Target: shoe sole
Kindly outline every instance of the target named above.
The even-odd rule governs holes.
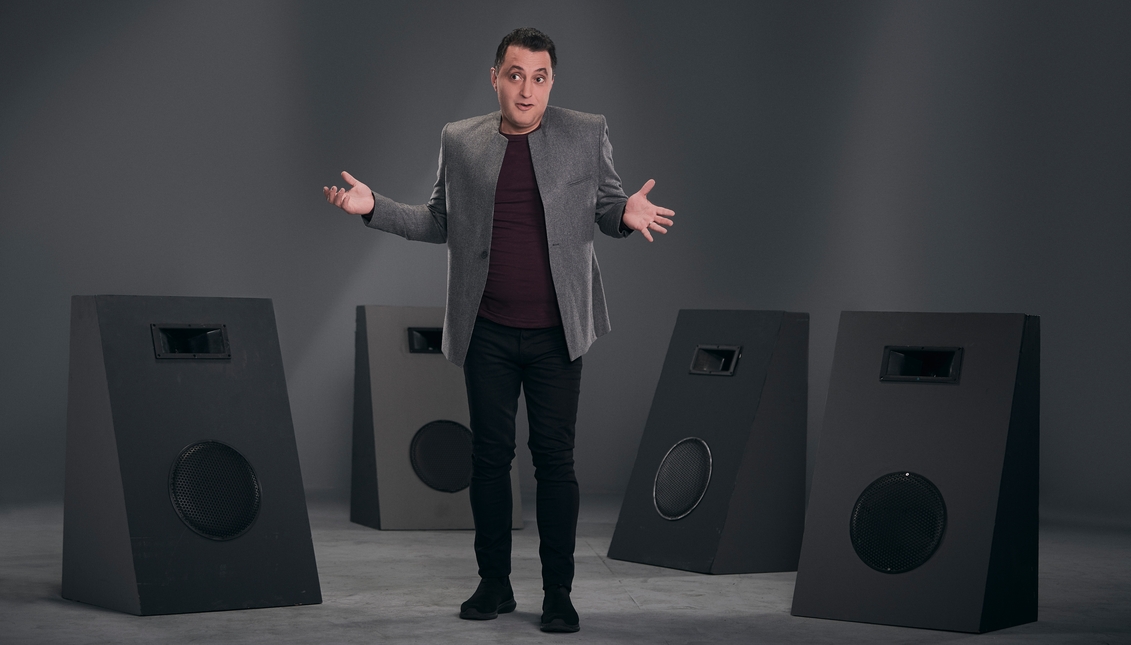
[[[459,616],[461,619],[476,620],[486,620],[495,619],[498,614],[511,612],[515,610],[517,605],[516,600],[512,599],[501,604],[495,612],[483,613],[473,608],[469,608],[460,612]]]
[[[563,619],[555,619],[547,623],[542,623],[540,628],[542,632],[555,633],[571,633],[578,632],[580,628],[579,624],[575,624],[571,625],[566,623]]]

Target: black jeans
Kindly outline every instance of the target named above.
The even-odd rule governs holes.
[[[480,577],[490,578],[510,575],[512,498],[509,472],[515,452],[515,421],[520,388],[525,394],[530,431],[529,443],[537,481],[537,519],[544,586],[572,584],[579,493],[573,466],[573,449],[582,364],[581,357],[571,362],[562,328],[534,329],[513,328],[478,318],[464,364],[473,440],[473,470],[470,496],[476,531],[474,544]]]

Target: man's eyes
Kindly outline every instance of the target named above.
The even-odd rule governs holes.
[[[534,77],[535,82],[544,83],[548,78],[542,75]],[[521,74],[515,73],[510,75],[510,80],[517,81],[521,80]]]

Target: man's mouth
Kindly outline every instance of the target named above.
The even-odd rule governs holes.
[[[534,105],[529,103],[515,103],[516,107],[521,110],[524,111],[528,110],[534,107]]]

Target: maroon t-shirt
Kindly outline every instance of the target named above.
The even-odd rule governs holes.
[[[498,324],[520,328],[544,328],[562,325],[550,268],[544,210],[534,171],[526,135],[505,135],[509,141],[496,186],[489,271],[478,314]]]

